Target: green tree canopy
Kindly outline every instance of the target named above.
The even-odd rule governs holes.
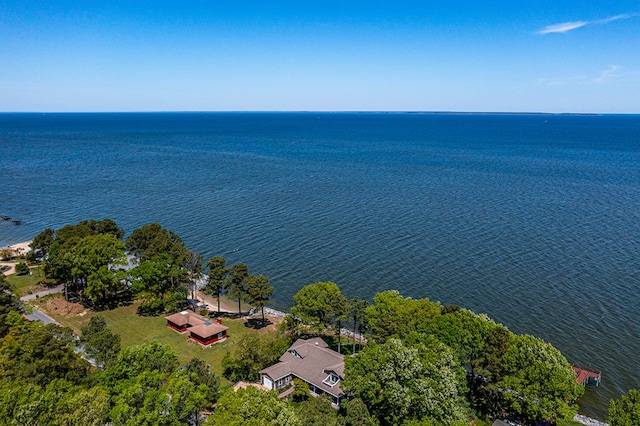
[[[189,374],[190,380],[196,385],[205,385],[207,389],[206,390],[205,400],[209,405],[213,405],[217,401],[220,383],[220,379],[211,370],[208,364],[207,364],[202,360],[198,358],[193,358],[186,364],[185,369]]]
[[[218,305],[218,312],[220,312],[220,297],[223,292],[226,291],[230,283],[229,268],[226,267],[226,260],[222,257],[214,256],[206,263],[209,270],[208,274],[206,292],[217,295]]]
[[[426,332],[434,335],[441,341],[456,351],[462,363],[469,363],[474,359],[478,358],[485,348],[485,343],[489,334],[498,325],[487,317],[473,312],[466,309],[459,308],[435,317],[435,321],[431,321],[427,323],[428,327],[420,327],[422,332]]]
[[[395,335],[401,338],[415,331],[428,331],[440,315],[440,304],[431,302],[427,299],[414,299],[402,297],[397,290],[389,290],[378,293],[374,298],[374,304],[365,309],[365,317],[369,331],[374,340],[381,342],[387,338]]]
[[[187,290],[180,285],[180,277],[183,272],[178,266],[172,263],[169,254],[162,253],[142,262],[136,267],[129,272],[132,281],[131,290],[136,294],[144,299],[139,309],[139,313],[152,314],[156,314],[160,312],[176,310],[186,300],[187,294]]]
[[[379,423],[375,417],[371,416],[367,407],[361,399],[356,397],[349,400],[345,398],[341,403],[341,412],[343,413],[344,423],[345,426],[377,426]]]
[[[241,301],[245,299],[247,280],[250,277],[248,268],[244,263],[239,263],[229,269],[230,280],[229,281],[228,288],[230,296],[238,300],[238,314],[241,315]]]
[[[399,424],[408,419],[430,419],[436,422],[446,424],[456,421],[467,420],[468,410],[464,396],[466,391],[465,372],[457,362],[452,350],[432,337],[417,334],[412,336],[413,343],[407,345],[397,338],[389,338],[385,344],[370,344],[356,356],[345,359],[345,377],[341,386],[346,393],[351,393],[363,401],[371,414],[377,418],[383,425]]]
[[[631,390],[625,395],[623,395],[618,399],[611,400],[608,409],[608,423],[612,426],[640,426],[640,390]]]
[[[302,426],[302,423],[296,414],[292,406],[286,401],[279,399],[275,391],[266,392],[252,387],[235,391],[229,390],[220,397],[215,411],[207,420],[205,424],[212,426],[262,426],[266,425],[279,426]]]
[[[120,336],[113,333],[106,327],[106,323],[103,317],[99,316],[95,316],[90,319],[89,323],[81,328],[82,334],[81,342],[84,344],[84,349],[86,354],[94,359],[99,366],[103,367],[114,360],[121,349]]]
[[[321,395],[317,397],[307,399],[298,404],[296,408],[297,415],[303,422],[305,426],[342,426],[342,418],[339,417],[337,410],[333,408],[331,400],[327,395]]]
[[[163,377],[175,370],[178,365],[177,357],[170,348],[154,341],[147,344],[137,346],[133,346],[122,349],[116,358],[115,362],[107,367],[101,375],[101,381],[107,388],[114,389],[121,382],[138,376],[145,372],[152,372],[157,371]]]
[[[0,343],[0,379],[19,380],[36,384],[45,385],[55,379],[65,379],[73,383],[78,383],[86,377],[90,370],[90,365],[74,351],[74,341],[72,331],[67,328],[62,328],[57,325],[51,324],[46,325],[37,322],[11,327],[9,332]]]
[[[130,253],[135,255],[142,261],[148,260],[157,255],[164,254],[168,254],[173,264],[181,265],[187,252],[182,240],[178,235],[171,231],[165,229],[159,224],[154,222],[143,226],[134,230],[125,241],[126,248]]]
[[[274,291],[274,288],[271,286],[267,277],[263,275],[250,275],[246,281],[246,291],[245,300],[253,306],[262,310],[262,321],[264,325],[265,323],[264,308]]]
[[[293,297],[295,304],[291,309],[292,316],[299,319],[303,322],[321,329],[325,328],[332,325],[337,317],[345,314],[347,310],[347,303],[338,286],[332,282],[318,282],[306,286],[299,290]]]
[[[46,259],[50,248],[54,241],[55,233],[54,229],[47,228],[36,236],[29,245],[33,252],[39,252],[42,256],[42,258]]]
[[[56,379],[45,386],[36,385],[18,380],[14,381],[0,380],[0,423],[8,425],[49,425],[53,426],[74,425],[93,425],[97,426],[105,424],[109,409],[109,395],[107,391],[98,387],[88,389],[81,386],[74,385],[62,379]]]
[[[283,353],[287,350],[291,343],[290,339],[272,334],[256,334],[252,333],[244,336],[239,339],[234,349],[225,353],[222,363],[224,371],[224,376],[233,382],[244,380],[255,381],[259,379],[259,371],[275,363]]]
[[[0,338],[7,334],[9,329],[9,325],[5,323],[7,314],[11,312],[23,312],[23,304],[17,297],[10,292],[11,289],[9,284],[6,280],[4,275],[0,271]]]
[[[555,347],[541,339],[529,335],[515,336],[514,342],[502,357],[502,379],[496,385],[503,390],[501,394],[505,409],[511,413],[523,416],[528,422],[535,423],[544,420],[556,421],[557,419],[572,418],[578,410],[576,402],[585,390],[577,382],[575,373],[567,360]]]

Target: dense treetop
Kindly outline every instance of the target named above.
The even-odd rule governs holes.
[[[455,306],[445,306],[427,299],[406,298],[393,289],[378,293],[371,301],[345,297],[335,282],[318,282],[302,287],[293,298],[294,306],[279,333],[251,334],[232,343],[222,362],[225,377],[231,381],[259,379],[259,371],[275,363],[296,337],[323,336],[338,352],[354,355],[345,357],[345,377],[340,386],[348,397],[337,412],[325,398],[308,398],[308,388],[298,383],[294,401],[280,400],[275,393],[250,388],[237,392],[223,391],[219,397],[220,381],[204,362],[195,358],[180,368],[175,353],[157,342],[120,349],[120,341],[97,316],[82,328],[82,336],[77,340],[69,329],[25,322],[19,313],[22,307],[0,275],[0,418],[15,419],[16,424],[67,424],[84,409],[80,424],[193,424],[202,421],[201,413],[218,405],[206,424],[342,425],[463,425],[478,417],[515,416],[528,425],[570,418],[577,411],[576,401],[583,392],[567,359],[552,345],[532,336],[515,334],[486,316]],[[124,232],[111,219],[84,221],[55,230],[46,229],[31,243],[35,253],[44,261],[47,278],[66,284],[66,293],[91,307],[109,308],[112,301],[140,299],[138,314],[153,315],[185,309],[196,279],[205,271],[201,255],[186,249],[180,237],[155,222],[134,230],[123,243]],[[208,276],[205,290],[219,298],[223,293],[238,300],[238,314],[243,301],[261,309],[267,304],[275,289],[266,276],[250,274],[248,266],[242,263],[230,266],[218,255],[207,261]],[[629,425],[628,414],[637,412],[639,396],[635,390],[612,404],[609,411],[612,426]],[[351,345],[342,345],[341,327],[352,327]],[[78,344],[97,366],[93,367],[74,350]]]

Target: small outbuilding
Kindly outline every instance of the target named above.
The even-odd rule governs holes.
[[[216,322],[207,321],[204,323],[190,328],[190,339],[206,347],[210,346],[212,344],[227,338],[227,333],[228,327],[221,324],[221,320],[219,318]]]
[[[181,334],[189,332],[189,338],[194,341],[206,347],[212,344],[223,340],[227,338],[227,333],[228,327],[222,325],[222,321],[220,317],[216,321],[212,321],[196,313],[188,311],[184,311],[165,317],[167,321],[167,326],[173,330]]]

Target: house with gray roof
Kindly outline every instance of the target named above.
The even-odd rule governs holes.
[[[327,344],[319,337],[309,339],[299,339],[279,358],[279,362],[261,371],[261,384],[269,390],[279,390],[289,385],[295,377],[308,384],[312,395],[316,396],[326,394],[331,398],[334,406],[339,406],[340,401],[344,394],[340,387],[340,382],[344,377],[344,359],[343,355],[328,348]]]

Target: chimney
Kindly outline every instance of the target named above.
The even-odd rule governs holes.
[[[218,324],[222,324],[222,319],[221,317],[217,317],[216,321]]]

